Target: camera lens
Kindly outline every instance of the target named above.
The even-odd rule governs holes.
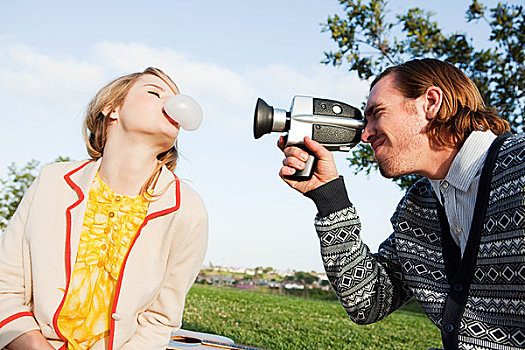
[[[254,137],[257,139],[263,135],[272,132],[273,120],[274,115],[274,111],[273,107],[269,106],[265,101],[260,98],[258,98],[255,109],[254,118]]]

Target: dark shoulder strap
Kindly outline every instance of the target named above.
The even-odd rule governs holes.
[[[474,214],[467,244],[463,258],[466,264],[462,264],[460,271],[457,271],[461,274],[466,274],[470,276],[469,285],[472,278],[477,258],[482,229],[487,208],[491,186],[492,175],[495,163],[501,147],[503,143],[511,134],[507,132],[495,139],[488,151],[487,157],[481,174],[479,184],[474,211]]]
[[[450,287],[443,312],[441,332],[443,344],[445,350],[452,350],[458,348],[458,332],[461,320],[469,293],[469,290],[472,280],[478,253],[481,235],[489,198],[492,175],[495,163],[500,149],[503,143],[511,134],[507,132],[494,140],[490,147],[480,176],[480,180],[477,194],[472,223],[466,247],[462,260],[456,256],[452,261],[445,261],[446,271],[450,273],[449,280]],[[450,236],[450,231],[441,234]],[[451,265],[460,261],[459,265]],[[452,273],[453,266],[456,272]],[[447,256],[445,253],[444,260]],[[457,254],[457,250],[453,253]]]

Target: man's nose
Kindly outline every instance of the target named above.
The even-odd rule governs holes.
[[[370,143],[373,138],[374,134],[373,135],[372,129],[369,124],[370,123],[367,123],[361,135],[361,141],[365,143]]]

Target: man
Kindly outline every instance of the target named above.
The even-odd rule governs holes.
[[[409,174],[424,176],[403,197],[391,219],[393,232],[381,245],[377,254],[371,254],[360,238],[360,221],[355,209],[348,199],[342,178],[338,174],[331,153],[315,141],[305,138],[305,144],[319,160],[311,180],[298,182],[283,177],[303,168],[307,153],[296,147],[287,147],[280,174],[288,184],[314,201],[319,212],[316,218],[316,227],[321,243],[321,251],[328,278],[353,322],[364,324],[378,321],[397,309],[412,296],[418,301],[432,322],[440,328],[445,349],[525,349],[525,137],[510,135],[508,123],[497,116],[493,110],[485,106],[475,85],[460,71],[450,64],[432,59],[410,61],[388,69],[376,78],[372,85],[365,111],[366,125],[361,140],[371,144],[382,175],[389,178]]]

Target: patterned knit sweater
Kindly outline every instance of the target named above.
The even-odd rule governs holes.
[[[450,235],[444,209],[439,205],[429,181],[423,178],[411,188],[400,202],[391,220],[394,232],[381,245],[377,254],[372,254],[360,238],[360,221],[354,206],[348,201],[342,177],[304,195],[313,199],[319,210],[315,223],[321,244],[321,251],[327,275],[342,304],[354,322],[364,324],[379,321],[398,308],[412,296],[418,301],[432,322],[440,328],[445,349],[514,349],[525,348],[525,136],[512,136],[507,139],[497,138],[489,152],[481,177],[473,221],[466,249],[462,259],[459,249]]]

